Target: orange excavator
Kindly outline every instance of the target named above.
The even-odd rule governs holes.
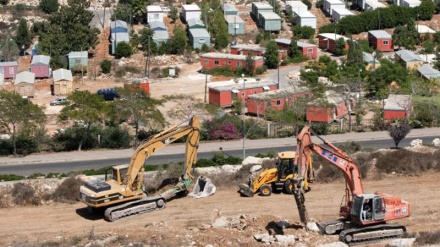
[[[297,146],[295,162],[298,166],[298,177],[294,178],[294,188],[293,192],[299,213],[301,222],[305,224],[309,221],[307,211],[305,206],[304,187],[304,178],[307,173],[308,165],[312,152],[322,157],[343,172],[346,183],[345,194],[342,201],[339,214],[342,218],[320,224],[321,231],[326,234],[339,234],[339,239],[344,242],[350,244],[356,244],[365,243],[382,239],[401,236],[406,230],[405,226],[394,224],[387,224],[388,221],[409,217],[410,213],[410,203],[399,197],[379,192],[373,193],[364,193],[360,173],[358,167],[346,153],[330,143],[326,141],[314,133],[309,126],[305,126],[297,137]],[[318,145],[312,142],[312,134],[320,139],[329,149],[322,145]]]

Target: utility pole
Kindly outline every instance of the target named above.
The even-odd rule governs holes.
[[[245,83],[246,79],[244,78],[244,74],[242,74],[243,84],[243,94],[242,92],[243,99],[242,116],[243,114],[242,121],[242,127],[243,135],[242,133],[243,141],[243,161],[246,157],[245,141],[246,135],[245,117],[246,101],[246,90]]]

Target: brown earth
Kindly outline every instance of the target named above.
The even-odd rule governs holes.
[[[296,207],[292,196],[281,194],[274,194],[269,197],[256,196],[252,198],[239,197],[236,186],[226,187],[220,187],[215,195],[204,199],[182,198],[169,202],[164,210],[136,216],[111,223],[89,214],[82,203],[68,204],[52,204],[36,207],[14,207],[0,210],[0,246],[32,244],[38,245],[60,243],[64,246],[83,246],[93,240],[113,237],[113,241],[104,246],[119,246],[123,244],[140,242],[162,246],[218,246],[264,246],[253,239],[254,234],[273,233],[298,236],[304,246],[316,246],[323,243],[338,242],[337,236],[322,236],[315,232],[307,232],[300,226]],[[380,180],[364,180],[364,187],[367,192],[381,191],[402,197],[411,203],[411,217],[393,222],[405,225],[410,234],[422,231],[440,230],[440,197],[438,173],[426,173],[419,176],[390,176]],[[306,196],[309,216],[319,222],[335,219],[345,188],[343,181],[329,183],[314,183],[311,191]],[[209,227],[219,215],[238,220],[241,218],[240,227],[213,228]],[[291,225],[283,230],[273,226],[281,220],[287,220]],[[384,241],[370,246],[385,246],[388,241]]]

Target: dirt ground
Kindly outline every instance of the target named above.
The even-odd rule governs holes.
[[[62,243],[68,246],[74,245],[81,246],[93,241],[111,239],[105,246],[117,246],[138,242],[163,246],[237,246],[263,246],[254,239],[253,235],[264,233],[292,235],[299,237],[297,242],[309,247],[338,241],[337,236],[322,236],[315,232],[307,232],[300,226],[298,214],[292,196],[283,194],[274,194],[269,197],[256,196],[252,198],[239,197],[236,185],[226,188],[219,188],[214,196],[202,199],[195,199],[188,197],[172,200],[164,210],[135,216],[110,223],[97,216],[90,215],[82,203],[68,204],[53,204],[36,207],[17,207],[0,210],[0,246],[12,245]],[[438,173],[427,173],[420,176],[393,176],[378,180],[364,180],[364,187],[367,192],[381,191],[402,197],[411,203],[411,216],[395,222],[406,226],[409,233],[436,230],[440,230],[440,197]],[[319,222],[335,219],[343,196],[345,187],[343,181],[329,183],[314,183],[311,191],[306,196],[309,216]],[[214,228],[210,226],[219,215],[240,221],[240,227],[226,227]],[[282,230],[274,226],[281,220],[287,220],[291,225]],[[385,246],[388,242],[384,241],[370,246]]]

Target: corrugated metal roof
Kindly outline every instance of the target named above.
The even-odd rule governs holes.
[[[241,49],[255,51],[260,51],[264,52],[265,50],[266,49],[260,46],[261,45],[251,44],[239,44],[231,46],[231,48]]]
[[[54,82],[65,80],[66,81],[73,81],[72,71],[65,69],[59,69],[54,71],[53,72],[53,78]]]
[[[305,4],[301,1],[285,1],[286,5],[291,6],[293,11],[293,8],[306,8],[306,9],[308,8],[306,4]]]
[[[32,60],[31,65],[40,64],[49,65],[50,61],[50,57],[45,55],[34,55],[32,58]]]
[[[244,84],[245,89],[257,88],[261,88],[265,86],[271,86],[278,85],[277,82],[269,81],[257,81],[259,82],[254,82],[250,83],[246,82]],[[243,83],[237,83],[237,84],[222,86],[218,86],[214,87],[210,86],[209,88],[214,90],[216,91],[225,92],[223,91],[242,90],[243,88]]]
[[[268,100],[276,98],[284,97],[289,95],[298,94],[310,91],[308,88],[302,87],[298,87],[300,88],[293,88],[295,89],[290,88],[286,90],[287,89],[280,89],[264,92],[256,94],[249,95],[248,97],[252,99],[263,100]]]
[[[380,62],[376,59],[373,58],[375,57],[371,54],[366,52],[363,52],[363,58],[364,62],[366,62],[370,64],[380,64]]]
[[[301,11],[300,13],[296,13],[298,17],[299,16],[301,18],[316,18],[316,16],[312,13],[309,11]]]
[[[273,10],[273,8],[270,4],[266,3],[258,2],[253,2],[252,4],[258,9],[269,9]]]
[[[69,58],[88,58],[88,52],[86,51],[80,51],[78,52],[70,52],[68,55]]]
[[[200,29],[190,29],[190,34],[191,32],[192,37],[208,37],[206,38],[210,37],[209,33],[205,30],[207,29],[202,28]]]
[[[332,11],[337,13],[341,16],[346,16],[355,15],[354,13],[347,9],[333,9]]]
[[[344,5],[346,4],[342,1],[338,0],[324,0],[327,2],[331,4],[332,5]]]
[[[322,98],[316,99],[306,104],[309,105],[318,105],[321,103],[326,102],[335,105],[340,103],[344,101],[344,99],[341,94],[337,93],[333,91],[329,90],[330,91],[326,91],[326,95]]]
[[[281,17],[277,14],[273,12],[260,12],[261,17],[265,19],[266,20],[281,20]]]
[[[312,47],[317,47],[317,45],[312,44],[304,42],[297,41],[297,46],[301,48]]]
[[[291,44],[291,40],[289,39],[285,39],[279,38],[281,39],[275,39],[276,42],[282,44],[289,45]]]
[[[381,8],[385,8],[388,6],[384,4],[385,3],[375,1],[373,0],[369,0],[371,1],[366,1],[365,4],[370,6],[370,7],[374,9]]]
[[[0,62],[0,67],[9,66],[18,66],[18,65],[17,61],[11,61],[9,62]]]
[[[162,7],[158,5],[150,5],[148,6],[147,7],[147,13],[154,12],[163,12]]]
[[[112,33],[111,35],[111,39],[113,40],[117,39],[116,40],[118,43],[120,42],[124,42],[123,41],[128,43],[129,41],[129,37],[128,33]]]
[[[400,58],[406,62],[417,61],[423,61],[418,55],[411,51],[407,50],[400,50],[395,53],[400,57]]]
[[[14,79],[14,84],[27,83],[34,84],[35,82],[35,73],[33,73],[28,71],[24,71],[17,74],[15,80]]]
[[[378,38],[392,38],[391,34],[390,34],[384,30],[370,30],[369,33],[375,37]]]
[[[416,27],[418,31],[419,34],[425,34],[429,33],[433,34],[437,32],[436,31],[432,29],[425,25],[419,25],[415,24],[417,25]]]
[[[127,22],[120,20],[116,20],[111,22],[110,23],[110,28],[113,29],[118,27],[122,27],[127,29],[128,25],[127,26]]]
[[[440,71],[428,65],[424,65],[418,68],[419,73],[423,75],[424,76],[429,79],[432,78],[440,78]]]
[[[182,5],[182,8],[186,11],[200,11],[200,9],[198,5],[194,4],[191,4],[187,5]]]
[[[412,97],[411,95],[402,95],[390,94],[388,97],[388,98],[385,103],[384,110],[406,110],[411,105]]]
[[[225,18],[226,22],[231,23],[244,23],[244,21],[239,17],[241,16],[235,15],[229,15],[225,16]]]
[[[338,34],[332,33],[321,33],[317,35],[320,36],[321,36],[330,40],[337,40],[341,38],[343,38],[346,42],[348,39],[348,38],[344,36]]]
[[[247,56],[245,55],[228,54],[222,53],[207,53],[200,55],[203,58],[213,58],[237,60],[246,60]],[[264,58],[261,56],[254,56],[254,60],[259,60]]]
[[[238,11],[236,7],[234,6],[236,5],[228,4],[224,4],[223,7],[224,11]]]
[[[165,30],[167,30],[167,29],[166,25],[162,22],[158,21],[152,21],[150,22],[149,23],[150,29],[154,30],[158,28]]]
[[[189,20],[188,18],[187,23],[189,27],[196,25],[200,25],[204,27],[205,26],[203,22],[200,19],[196,18],[192,18],[190,19]]]
[[[168,31],[155,31],[153,35],[153,39],[156,39],[165,40],[169,39],[169,36]]]

